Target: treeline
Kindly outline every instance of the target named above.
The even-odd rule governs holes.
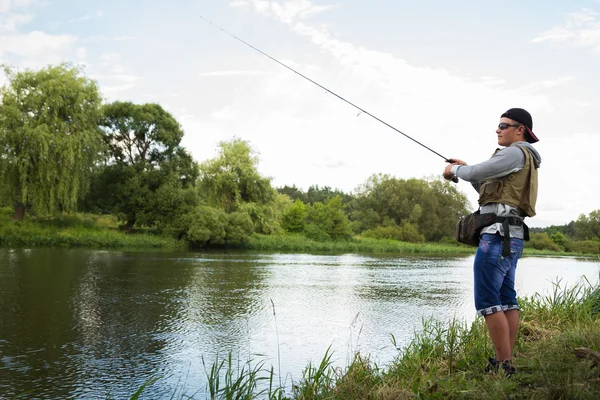
[[[85,77],[79,69],[64,64],[35,71],[28,70],[20,72],[5,68],[9,83],[1,89],[0,120],[0,205],[14,207],[14,219],[19,220],[30,214],[34,217],[44,217],[77,211],[117,215],[125,232],[150,227],[163,234],[185,239],[194,246],[244,243],[254,233],[267,234],[296,233],[318,240],[332,240],[348,238],[355,234],[414,242],[435,241],[451,237],[456,219],[467,212],[467,199],[451,185],[441,181],[404,180],[384,175],[374,175],[353,194],[314,186],[303,192],[295,187],[273,188],[270,179],[257,172],[258,158],[247,142],[237,139],[220,143],[217,157],[198,164],[181,144],[184,133],[178,121],[158,104],[135,104],[127,102],[104,103],[96,83]]]
[[[79,69],[66,63],[37,70],[16,71],[5,67],[8,84],[0,89],[0,206],[14,208],[14,220],[21,220],[27,216],[40,219],[77,211],[117,217],[123,231],[151,230],[160,234],[183,240],[195,247],[243,244],[254,234],[272,235],[293,234],[320,241],[348,239],[355,235],[381,239],[392,239],[414,243],[429,242],[452,242],[457,219],[470,211],[467,198],[452,184],[442,179],[399,179],[388,175],[374,174],[352,194],[328,187],[311,186],[306,192],[294,186],[272,187],[271,179],[258,173],[258,156],[246,141],[239,139],[221,142],[215,157],[199,164],[181,144],[184,133],[178,121],[158,104],[135,104],[128,102],[105,103],[95,82],[85,77]],[[597,237],[599,231],[590,230]],[[551,243],[559,241],[553,237]]]
[[[600,209],[591,212],[588,215],[580,214],[577,220],[564,225],[554,225],[543,228],[532,228],[532,244],[535,248],[552,250],[585,253],[600,254]]]

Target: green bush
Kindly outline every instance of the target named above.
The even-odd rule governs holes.
[[[304,231],[304,236],[310,239],[319,242],[331,241],[331,238],[327,232],[322,228],[316,224],[310,223],[305,226]]]
[[[375,228],[364,231],[362,234],[363,237],[377,239],[389,239],[400,240],[402,236],[401,230],[398,226],[394,225],[388,226],[378,226]]]
[[[593,240],[573,241],[567,240],[565,243],[565,249],[570,252],[580,253],[587,254],[600,254],[600,240]]]
[[[251,234],[254,232],[254,225],[251,218],[247,213],[239,212],[234,212],[227,215],[228,219],[228,224],[226,228],[226,244],[240,244],[248,242]]]
[[[303,232],[305,225],[305,221],[308,214],[307,207],[301,200],[297,199],[296,201],[287,207],[285,209],[282,215],[282,224],[284,228],[287,232]]]
[[[530,240],[527,246],[539,250],[544,250],[559,251],[561,250],[560,246],[553,241],[548,235],[549,234],[545,233],[532,233],[530,236]]]

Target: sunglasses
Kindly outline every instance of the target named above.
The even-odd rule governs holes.
[[[500,123],[498,126],[499,129],[501,130],[505,130],[509,128],[510,127],[517,127],[522,126],[518,124]]]

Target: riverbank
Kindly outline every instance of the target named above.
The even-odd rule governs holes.
[[[206,366],[208,381],[207,394],[212,399],[238,398],[251,399],[337,399],[341,400],[370,399],[595,399],[600,398],[600,287],[583,283],[572,288],[562,288],[556,283],[554,293],[544,296],[538,295],[520,300],[522,308],[520,328],[514,354],[517,373],[508,378],[502,373],[485,373],[484,368],[493,350],[482,318],[468,325],[455,320],[447,324],[432,320],[424,322],[423,331],[417,335],[408,346],[399,350],[398,359],[387,369],[382,369],[370,360],[368,355],[357,354],[351,364],[342,371],[331,368],[331,353],[326,354],[318,365],[309,365],[304,371],[302,380],[291,384],[287,390],[277,385],[276,366],[266,369],[263,364],[253,365],[229,359],[218,360],[212,367]],[[148,384],[161,384],[159,379]],[[138,396],[145,389],[141,387]]]
[[[118,222],[114,216],[101,216],[89,214],[78,214],[45,220],[35,220],[13,221],[9,211],[0,214],[0,247],[44,247],[130,249],[166,249],[191,250],[186,242],[164,235],[157,234],[151,230],[140,230],[134,233],[126,234],[118,229]],[[376,239],[357,236],[344,240],[328,241],[315,241],[298,234],[263,235],[253,234],[246,243],[219,249],[224,250],[230,249],[243,250],[311,253],[316,254],[320,253],[395,254],[445,256],[466,256],[474,254],[476,249],[456,242],[440,243],[411,243],[388,239]],[[579,253],[531,249],[526,246],[524,256],[557,256],[580,257],[587,255]]]

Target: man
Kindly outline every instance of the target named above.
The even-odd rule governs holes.
[[[478,314],[483,316],[495,349],[495,358],[490,358],[486,371],[495,371],[501,366],[508,377],[517,371],[512,364],[512,355],[519,325],[519,310],[514,289],[516,266],[523,249],[523,240],[528,238],[527,226],[523,222],[523,218],[534,216],[537,197],[537,172],[542,158],[531,144],[539,141],[532,129],[532,117],[525,109],[513,108],[502,114],[497,129],[498,143],[504,149],[497,149],[492,158],[479,164],[469,166],[463,160],[451,159],[451,164],[446,166],[443,175],[446,179],[459,178],[470,182],[479,193],[480,213],[492,213],[496,215],[494,222],[481,231],[480,241],[474,261],[474,291],[475,305]]]

